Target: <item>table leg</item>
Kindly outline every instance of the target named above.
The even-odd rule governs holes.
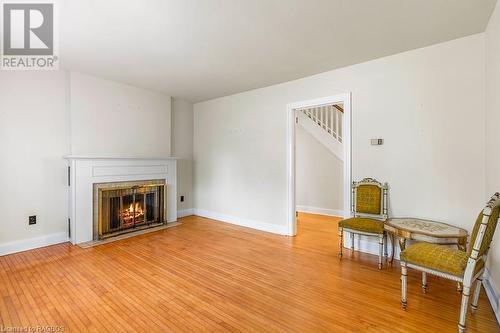
[[[406,246],[406,238],[402,237],[399,237],[399,243],[401,252],[405,250]]]
[[[395,248],[395,237],[393,233],[389,233],[391,244],[391,255],[390,262],[391,266],[393,264]]]
[[[457,246],[459,250],[466,252],[466,248],[467,238],[459,238],[457,242]]]

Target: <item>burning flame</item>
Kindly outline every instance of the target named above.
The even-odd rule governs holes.
[[[137,201],[135,204],[135,209],[136,216],[143,214],[143,212],[142,208]],[[134,204],[132,203],[131,203],[128,209],[128,212],[131,214],[135,213],[134,212]]]
[[[132,203],[122,211],[121,216],[123,220],[123,225],[128,226],[134,223],[134,220],[136,224],[144,215],[144,209],[140,203],[138,202],[134,202],[136,203]]]

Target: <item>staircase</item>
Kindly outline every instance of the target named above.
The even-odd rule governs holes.
[[[343,161],[342,127],[343,121],[343,108],[338,105],[326,105],[316,107],[300,109],[296,109],[296,122],[300,125],[316,139],[320,142],[338,158]]]

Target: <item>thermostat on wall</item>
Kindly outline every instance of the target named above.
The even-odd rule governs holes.
[[[383,139],[371,139],[371,145],[383,145]]]

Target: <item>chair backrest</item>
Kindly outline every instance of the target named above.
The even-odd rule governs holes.
[[[497,224],[499,218],[500,204],[500,193],[496,192],[491,198],[476,220],[472,233],[468,253],[469,257],[476,260],[486,254],[490,246]]]
[[[368,217],[383,220],[387,220],[387,195],[388,187],[387,182],[383,184],[372,178],[365,178],[360,181],[352,183],[352,204],[351,209],[355,217]]]

